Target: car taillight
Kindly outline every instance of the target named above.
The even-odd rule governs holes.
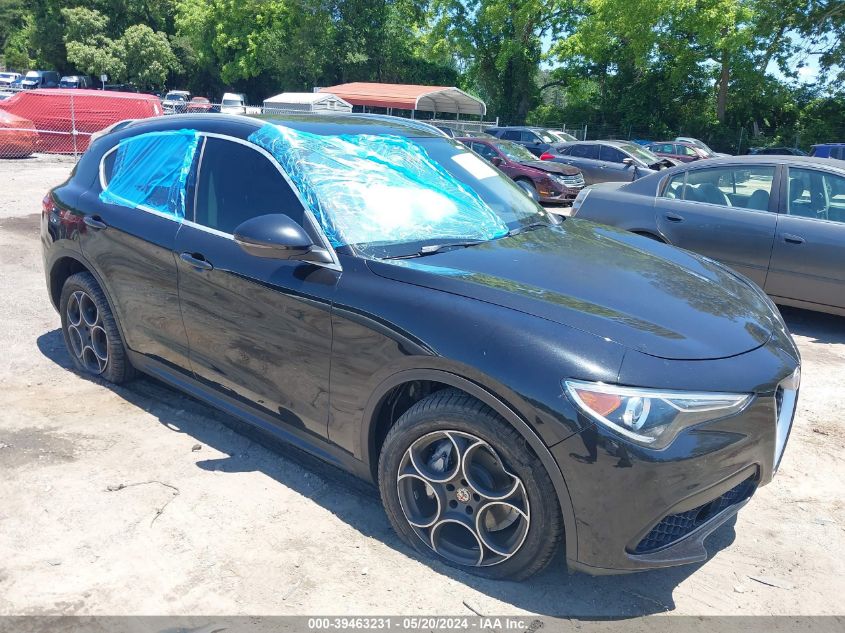
[[[549,152],[544,152],[539,156],[540,160],[544,160],[548,161],[549,160],[553,160],[555,157],[555,155]]]
[[[588,187],[586,187],[579,192],[576,197],[572,204],[572,211],[571,215],[576,215],[583,203],[586,198],[589,194],[592,189]]]
[[[46,216],[50,214],[55,211],[55,205],[51,196],[50,193],[47,193],[42,200],[42,214]]]

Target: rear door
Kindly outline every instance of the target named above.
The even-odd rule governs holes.
[[[784,183],[781,209],[768,277],[765,288],[768,293],[775,296],[845,309],[845,175],[817,169],[789,167],[787,179]]]
[[[173,251],[183,215],[190,211],[183,206],[185,200],[190,200],[190,181],[183,167],[193,168],[198,153],[196,137],[193,133],[151,133],[125,139],[105,155],[101,163],[99,187],[92,187],[80,196],[79,208],[87,210],[79,239],[83,253],[103,281],[122,330],[125,343],[129,349],[163,362],[189,371],[188,345],[178,300],[176,263]]]
[[[677,174],[665,184],[656,202],[656,223],[661,234],[672,244],[716,259],[740,272],[762,287],[765,283],[777,224],[777,187],[778,169],[775,164],[764,165],[716,167],[703,169],[691,169]]]
[[[599,146],[592,143],[582,143],[570,146],[568,154],[561,157],[562,162],[578,167],[582,171],[586,184],[593,184],[597,182],[603,182],[602,170],[600,169],[598,157],[599,151]]]
[[[339,270],[303,262],[255,257],[242,250],[232,237],[236,227],[246,220],[261,215],[284,212],[314,234],[315,230],[299,199],[278,166],[264,150],[239,139],[209,136],[206,140],[197,177],[195,211],[190,221],[184,222],[177,239],[180,302],[190,345],[191,364],[197,378],[233,399],[257,409],[270,423],[292,430],[325,437],[327,430],[329,376],[332,336],[330,310]]]

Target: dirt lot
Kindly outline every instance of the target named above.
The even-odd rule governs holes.
[[[287,449],[271,451],[225,426],[223,415],[146,378],[123,388],[113,388],[70,372],[57,317],[45,293],[38,235],[40,200],[49,187],[65,179],[72,163],[40,158],[0,162],[0,318],[5,325],[0,373],[0,614],[468,614],[511,614],[529,612],[549,615],[622,616],[664,612],[689,614],[842,614],[845,584],[845,320],[791,309],[784,313],[804,356],[804,381],[796,424],[778,477],[759,492],[734,523],[717,531],[708,542],[714,556],[704,565],[627,576],[595,578],[566,572],[561,558],[541,576],[522,584],[485,581],[418,558],[394,537],[374,491]]]

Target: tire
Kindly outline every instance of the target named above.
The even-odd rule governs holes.
[[[87,272],[80,272],[69,277],[64,283],[59,304],[63,335],[66,346],[76,369],[83,373],[100,377],[114,384],[120,384],[135,377],[135,372],[128,359],[125,347],[114,317],[103,292],[93,276]]]
[[[535,201],[539,201],[539,196],[536,188],[534,184],[529,180],[522,178],[519,179],[514,182],[527,193]]]
[[[554,487],[545,469],[519,433],[485,404],[460,391],[448,389],[430,395],[410,407],[387,433],[379,459],[378,480],[382,500],[391,524],[402,540],[427,557],[434,557],[464,571],[492,579],[524,580],[542,570],[553,557],[563,536],[561,514]]]

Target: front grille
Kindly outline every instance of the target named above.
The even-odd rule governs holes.
[[[716,499],[691,510],[681,513],[666,516],[641,540],[634,551],[635,554],[650,553],[668,546],[683,538],[727,508],[741,502],[750,497],[756,486],[755,477],[750,477]]]
[[[560,182],[568,187],[580,187],[584,186],[585,182],[582,175],[580,174],[576,176],[559,176],[558,179]]]

